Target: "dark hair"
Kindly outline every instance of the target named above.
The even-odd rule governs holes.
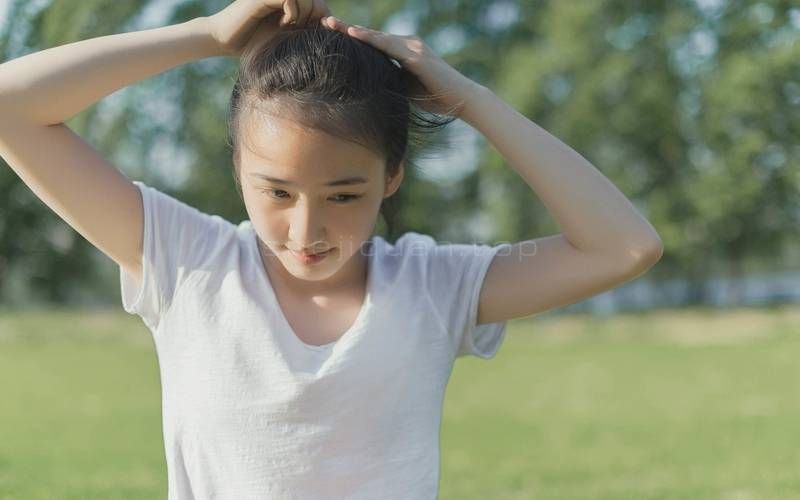
[[[385,157],[385,175],[395,175],[402,160],[407,168],[415,165],[414,159],[428,146],[436,145],[425,140],[427,134],[436,132],[457,118],[448,114],[439,116],[416,107],[417,97],[410,95],[412,74],[389,56],[367,43],[335,30],[316,26],[280,31],[261,46],[253,48],[242,56],[231,98],[228,116],[228,144],[232,147],[234,169],[233,174],[238,193],[243,198],[240,181],[240,135],[243,110],[255,109],[291,119],[304,126],[322,131],[336,137],[355,142]],[[382,201],[380,211],[391,235],[397,210],[392,200],[396,194]]]

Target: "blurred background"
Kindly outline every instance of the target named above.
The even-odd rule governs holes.
[[[666,247],[662,260],[642,277],[584,301],[509,323],[509,335],[494,360],[460,359],[450,383],[442,430],[441,498],[642,499],[671,498],[769,499],[800,498],[800,402],[798,396],[800,341],[800,145],[800,6],[791,1],[661,0],[469,0],[352,2],[329,0],[332,13],[348,21],[397,34],[418,34],[444,59],[578,151],[611,179],[657,229]],[[118,267],[49,210],[0,158],[0,454],[0,498],[156,498],[166,496],[157,359],[145,325],[121,309]],[[238,222],[248,217],[233,184],[225,118],[239,60],[219,57],[192,62],[115,92],[67,122],[125,173],[203,210]],[[429,233],[442,242],[518,241],[560,232],[532,191],[483,137],[463,122],[455,121],[440,140],[447,146],[408,172],[398,194],[399,216],[391,241],[407,230]],[[173,24],[220,11],[228,0],[0,0],[0,62],[82,39]]]

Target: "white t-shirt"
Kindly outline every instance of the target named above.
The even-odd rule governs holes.
[[[428,500],[438,498],[440,422],[446,385],[456,357],[466,355],[493,358],[505,336],[506,322],[476,325],[479,292],[488,266],[501,245],[438,244],[430,236],[408,231],[393,245],[376,235],[370,239],[367,296],[354,324],[339,340],[320,346],[306,344],[293,333],[278,304],[259,255],[256,234],[249,220],[235,225],[216,215],[208,215],[142,182],[134,181],[142,193],[144,209],[143,283],[120,269],[122,304],[126,312],[139,315],[152,334],[161,376],[163,423],[169,500],[398,499]]]

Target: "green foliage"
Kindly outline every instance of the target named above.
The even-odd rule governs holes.
[[[435,46],[448,33],[458,41],[442,57],[466,75],[487,86],[515,108],[582,154],[631,198],[661,235],[667,251],[652,275],[678,274],[698,284],[693,296],[700,298],[704,280],[713,272],[742,273],[746,262],[778,263],[784,249],[791,246],[800,215],[800,178],[796,142],[800,122],[799,10],[788,0],[718,2],[593,0],[584,2],[473,0],[431,2],[396,0],[367,4],[331,0],[332,11],[343,18],[382,29],[401,19],[416,21],[417,33]],[[230,152],[226,143],[225,116],[238,60],[215,58],[188,64],[122,90],[75,117],[69,124],[117,163],[128,176],[151,184],[199,208],[237,222],[247,217],[232,181]],[[8,168],[0,170],[0,300],[18,302],[36,300],[67,302],[107,296],[117,285],[116,267],[80,238],[58,235],[63,222],[31,193]],[[492,222],[491,240],[520,241],[560,231],[534,193],[485,139],[472,172],[454,185],[440,184],[410,170],[396,200],[400,207],[398,232],[417,230],[454,240],[475,240],[469,225],[481,213]],[[134,29],[139,15],[156,2],[85,1],[54,0],[43,10],[17,0],[0,35],[0,55],[4,59],[81,39]],[[181,3],[166,14],[167,24],[217,12],[227,0],[196,0]],[[165,150],[181,160],[167,161]]]

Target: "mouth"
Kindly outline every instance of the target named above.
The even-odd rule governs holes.
[[[335,248],[332,248],[325,251],[311,254],[305,253],[299,253],[289,249],[290,253],[302,263],[312,263],[317,262],[324,258],[332,252]]]
[[[299,252],[289,249],[291,252],[298,256],[305,257],[317,256],[321,256],[326,254],[330,252],[332,249],[324,250],[326,251],[314,252]]]

